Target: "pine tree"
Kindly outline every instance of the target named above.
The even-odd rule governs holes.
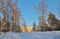
[[[48,23],[49,23],[51,28],[53,29],[51,30],[59,30],[60,28],[60,27],[57,26],[60,26],[60,22],[55,16],[53,13],[50,13],[48,19]]]
[[[33,26],[33,31],[37,30],[36,29],[36,23],[34,19]]]

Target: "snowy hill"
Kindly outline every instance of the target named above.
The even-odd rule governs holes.
[[[15,33],[11,32],[9,32],[3,33],[1,36],[0,34],[0,39],[60,39],[60,32],[55,31],[53,32],[27,32],[19,33],[13,32]]]

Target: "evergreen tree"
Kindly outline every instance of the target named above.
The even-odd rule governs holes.
[[[37,30],[36,29],[36,23],[34,19],[33,26],[33,31]]]
[[[55,16],[53,13],[50,13],[48,18],[48,22],[49,24],[53,31],[54,30],[59,30],[60,28],[60,22]]]

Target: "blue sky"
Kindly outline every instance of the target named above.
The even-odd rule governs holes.
[[[41,3],[41,0],[18,0],[18,7],[20,8],[25,21],[26,21],[27,25],[32,26],[33,21],[36,20],[37,24],[38,22],[38,15],[34,8],[35,6],[39,4],[40,1]],[[58,15],[57,5],[59,1],[60,0],[46,0],[46,2],[48,6],[48,12],[52,12],[57,16],[55,17],[59,18]]]
[[[38,23],[38,16],[39,16],[35,10],[34,7],[38,5],[40,1],[41,3],[41,0],[40,0],[18,0],[18,7],[20,8],[21,12],[21,13],[23,17],[26,22],[26,23],[28,26],[32,26],[33,21],[36,20],[36,23]],[[58,14],[57,5],[59,1],[60,0],[46,0],[46,2],[48,6],[48,12],[46,13],[51,12],[52,12],[57,16],[55,17],[59,19]],[[2,15],[1,13],[0,16]]]

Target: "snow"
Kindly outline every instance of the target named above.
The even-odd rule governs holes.
[[[60,39],[60,31],[54,31],[50,32],[24,32],[20,33],[16,32],[18,33],[14,32],[6,32],[1,35],[0,34],[0,39]]]

